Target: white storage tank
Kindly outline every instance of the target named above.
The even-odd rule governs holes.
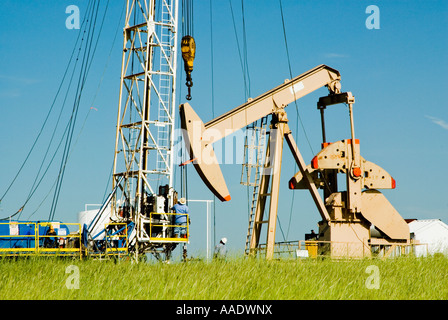
[[[87,228],[96,216],[102,205],[92,204],[85,205],[85,210],[78,213],[78,223],[83,227],[85,223],[87,226]],[[91,232],[91,236],[93,237],[103,230],[104,230],[106,224],[110,222],[111,209],[109,204],[104,211],[95,226]],[[104,239],[104,233],[100,234],[95,240],[99,240]],[[88,210],[89,207],[96,207],[98,208]]]
[[[422,244],[428,244],[426,249],[426,245],[416,246],[415,252],[417,256],[426,256],[427,254],[432,255],[436,253],[440,253],[448,255],[448,225],[443,222],[439,219],[427,219],[421,220],[413,219],[408,223],[410,230],[412,237],[413,235],[414,240],[418,240]]]

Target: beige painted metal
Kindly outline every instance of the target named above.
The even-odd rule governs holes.
[[[413,241],[404,242],[388,241],[384,239],[380,239],[381,241],[372,240],[370,242],[370,247],[375,246],[376,250],[369,255],[369,246],[365,245],[363,249],[361,249],[359,241],[353,242],[344,242],[316,240],[302,240],[298,241],[297,249],[302,250],[308,250],[309,257],[315,258],[318,256],[328,256],[328,252],[330,248],[334,248],[333,253],[333,258],[341,258],[343,259],[350,258],[344,253],[349,252],[355,253],[355,251],[361,252],[362,250],[371,258],[378,258],[384,260],[394,254],[398,256],[414,252],[416,247],[420,247],[422,246],[427,248],[428,245]],[[288,242],[283,246],[294,247],[294,242]],[[352,254],[352,258],[363,258],[366,256],[359,255],[356,257]],[[314,248],[320,248],[320,250],[314,253]]]
[[[284,108],[290,103],[301,98],[310,93],[322,87],[327,86],[330,92],[339,92],[340,88],[340,72],[325,65],[320,65],[298,76],[291,80],[287,80],[282,84],[275,88],[253,99],[249,99],[245,104],[241,105],[226,113],[206,123],[204,128],[218,130],[223,138],[267,115],[274,113],[276,110]]]
[[[358,258],[370,255],[370,248],[368,242],[370,238],[370,223],[362,217],[361,213],[354,213],[347,209],[346,204],[348,192],[336,192],[326,199],[326,206],[329,211],[330,219],[319,222],[319,240],[324,241],[331,241],[339,244],[324,245],[319,247],[319,254],[326,252],[329,256],[337,258],[344,254],[348,258]],[[351,243],[350,247],[346,247],[342,245],[344,243]]]
[[[291,133],[291,131],[288,126],[288,130],[285,133],[285,137],[289,147],[298,166],[303,177],[305,177],[304,181],[311,194],[314,201],[323,220],[328,221],[330,218],[326,208],[323,202],[321,197],[318,192],[315,181],[312,175],[310,174],[309,169],[306,165],[300,152]]]
[[[320,65],[277,87],[218,117],[204,124],[188,103],[179,105],[182,128],[188,132],[184,134],[185,143],[189,145],[190,157],[202,179],[212,192],[222,201],[229,201],[230,197],[227,187],[221,178],[222,174],[219,165],[216,166],[212,144],[241,129],[267,115],[275,113],[283,109],[289,103],[300,98],[313,91],[325,86],[333,93],[340,92],[340,75],[338,71],[327,66]],[[200,149],[203,147],[208,149]]]
[[[285,111],[282,111],[280,117],[276,113],[271,128],[270,142],[267,147],[274,148],[274,150],[267,149],[266,159],[270,159],[265,165],[265,169],[270,168],[272,174],[264,174],[260,186],[259,200],[256,211],[250,245],[250,253],[255,253],[259,243],[261,228],[261,224],[268,222],[266,245],[266,259],[272,259],[274,254],[275,236],[278,204],[280,173],[281,175],[281,164],[283,148],[283,140],[286,140],[296,162],[301,169],[305,170],[303,174],[308,177],[307,181],[310,192],[321,215],[323,220],[329,220],[330,218],[326,208],[320,196],[312,178],[306,169],[305,163],[291,133],[291,131],[287,123],[287,116]],[[266,198],[270,195],[269,213],[268,220],[263,220],[263,214],[266,204]],[[270,194],[268,192],[269,182],[271,186]]]
[[[365,190],[362,194],[362,201],[363,203],[362,214],[366,220],[370,221],[376,228],[380,230],[393,240],[409,240],[410,236],[409,226],[407,224],[396,210],[385,197],[382,193],[376,190]]]
[[[318,164],[318,169],[314,169],[311,164],[306,166],[307,170],[311,175],[316,185],[323,187],[325,182],[318,175],[319,170],[326,169],[338,169],[340,173],[347,173],[346,166],[347,160],[340,155],[344,153],[345,145],[344,140],[342,140],[331,144],[319,152],[313,162]],[[360,155],[360,167],[362,174],[360,178],[363,188],[372,189],[391,189],[395,188],[395,181],[391,175],[386,170],[375,164],[366,160]],[[290,179],[290,189],[307,189],[307,185],[300,170]]]
[[[253,256],[256,252],[256,250],[259,246],[262,223],[266,223],[263,219],[264,212],[265,210],[267,197],[271,195],[268,192],[269,188],[271,175],[267,174],[262,174],[259,190],[257,202],[253,224],[252,233],[250,239],[249,254]],[[265,161],[264,170],[268,170],[271,165],[271,155],[270,147],[271,143],[267,143],[266,154]]]
[[[337,220],[335,221],[321,221],[319,224],[320,241],[328,241],[332,243],[328,244],[323,244],[318,247],[318,255],[327,255],[333,258],[361,258],[370,256],[369,233],[368,222],[362,220],[354,221]]]
[[[347,151],[348,155],[347,160],[347,164],[348,174],[346,174],[347,188],[348,197],[347,198],[347,207],[352,213],[360,212],[362,207],[361,200],[362,187],[362,183],[360,175],[356,174],[354,170],[360,171],[359,156],[360,151],[359,148],[359,140],[346,140],[347,144]]]
[[[270,173],[264,173],[261,179],[250,244],[250,254],[256,253],[259,246],[262,223],[268,223],[266,243],[266,259],[272,259],[274,254],[275,236],[283,144],[284,137],[300,170],[290,181],[290,189],[305,189],[309,190],[322,218],[319,224],[320,240],[332,243],[354,243],[353,247],[342,249],[333,245],[329,248],[319,247],[320,251],[326,251],[333,257],[342,256],[352,258],[370,256],[370,227],[372,223],[393,241],[404,242],[409,241],[409,230],[406,223],[380,192],[374,189],[395,188],[395,181],[385,170],[361,157],[359,141],[355,137],[353,114],[354,97],[350,92],[340,93],[339,72],[326,66],[321,65],[291,80],[204,124],[188,103],[180,106],[181,121],[185,140],[195,167],[202,179],[212,192],[222,201],[230,200],[229,192],[212,147],[213,143],[267,115],[272,114],[271,128],[264,169],[270,168]],[[291,133],[284,108],[290,103],[323,86],[327,86],[331,94],[318,100],[322,107],[337,103],[347,103],[349,107],[351,138],[333,143],[324,143],[323,148],[313,159],[310,166],[305,163]],[[339,172],[346,175],[347,191],[330,193],[325,202],[318,192],[318,188],[324,188],[326,169],[335,174]],[[268,198],[270,196],[268,220],[263,220]],[[363,188],[370,189],[363,192]]]
[[[229,192],[211,143],[206,142],[203,138],[205,129],[204,124],[196,113],[188,103],[184,103],[180,108],[181,126],[186,147],[189,151],[190,157],[199,175],[211,191],[222,201],[226,201],[230,200]]]
[[[212,120],[204,125],[202,121],[194,111],[189,104],[181,104],[180,109],[181,125],[184,132],[185,142],[190,153],[190,157],[199,175],[211,191],[222,201],[230,201],[230,196],[219,166],[216,161],[212,146],[213,143],[241,129],[263,117],[272,114],[274,119],[271,129],[276,133],[270,135],[270,149],[269,154],[271,174],[263,174],[260,187],[250,245],[250,253],[258,246],[262,224],[268,222],[266,255],[266,259],[272,259],[274,251],[281,165],[284,135],[288,133],[288,142],[296,159],[300,159],[301,168],[305,168],[305,164],[290,133],[284,108],[290,103],[322,87],[327,86],[331,93],[340,93],[340,75],[338,71],[327,66],[321,65],[291,80],[288,80],[283,84]],[[308,179],[313,197],[322,215],[328,215],[316,188],[310,179]],[[270,197],[268,220],[263,221],[263,214],[266,204],[267,197]],[[269,185],[272,189],[268,195]]]
[[[409,229],[406,223],[398,213],[382,194],[374,189],[390,189],[395,188],[395,180],[384,169],[360,156],[360,175],[356,181],[353,173],[352,156],[352,146],[351,139],[347,140],[342,140],[328,145],[317,154],[313,160],[311,165],[307,166],[316,184],[323,188],[324,182],[318,178],[317,171],[322,170],[337,169],[342,173],[346,173],[349,194],[346,201],[348,202],[347,207],[354,213],[361,212],[366,220],[373,224],[385,234],[392,239],[403,240],[409,239]],[[290,189],[307,189],[308,187],[301,171],[299,171],[290,181]],[[332,207],[337,204],[329,202],[327,206]],[[331,201],[335,194],[329,197]],[[362,192],[362,188],[369,189]],[[356,146],[360,146],[358,140]],[[359,147],[357,147],[357,152],[359,152]],[[356,202],[352,201],[356,198]]]
[[[277,122],[274,122],[270,135],[274,143],[274,150],[272,150],[274,155],[272,167],[273,172],[271,174],[271,188],[269,212],[267,236],[266,241],[266,259],[272,259],[274,255],[275,236],[276,230],[277,214],[279,194],[280,182],[281,167],[284,136],[285,127],[287,127],[286,121],[287,121],[285,113],[285,117]],[[276,129],[273,133],[273,129]]]

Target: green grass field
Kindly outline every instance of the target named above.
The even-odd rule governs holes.
[[[0,259],[0,299],[38,300],[57,299],[99,299],[103,300],[146,299],[157,300],[161,299],[178,300],[235,300],[250,299],[254,300],[351,299],[385,299],[389,300],[428,299],[448,299],[448,258],[443,256],[425,258],[403,257],[384,261],[374,260],[333,261],[329,260],[293,260],[271,261],[239,258],[229,259],[225,262],[211,262],[195,261],[168,264],[156,263],[133,263],[126,261],[73,260],[46,258],[10,259]],[[75,266],[79,273],[79,289],[73,289],[76,283],[73,279],[76,275],[69,266]]]

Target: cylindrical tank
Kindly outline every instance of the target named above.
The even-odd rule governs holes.
[[[90,232],[92,237],[94,237],[99,233],[104,230],[106,224],[110,222],[110,218],[111,210],[109,205],[102,213],[101,217],[98,217],[98,220],[95,226]],[[88,227],[97,215],[100,208],[96,209],[82,211],[78,213],[78,221],[83,228],[84,224]],[[104,239],[104,233],[102,233],[94,240],[100,240]]]
[[[370,232],[371,238],[384,238],[384,234],[379,230],[372,224],[370,228]]]

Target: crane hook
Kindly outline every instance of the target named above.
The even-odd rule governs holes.
[[[191,89],[192,88],[188,87],[188,95],[187,93],[186,98],[189,102],[192,98],[191,95]]]
[[[193,85],[193,81],[192,83],[191,76],[190,78],[187,74],[187,78],[186,85],[188,89],[188,93],[186,97],[186,99],[190,101],[192,99],[191,94],[191,88]]]
[[[182,57],[184,61],[184,67],[186,74],[186,84],[188,88],[188,93],[186,97],[187,100],[191,100],[191,88],[193,85],[191,74],[193,70],[193,65],[195,56],[196,46],[194,38],[191,36],[187,35],[182,38],[181,45]]]

